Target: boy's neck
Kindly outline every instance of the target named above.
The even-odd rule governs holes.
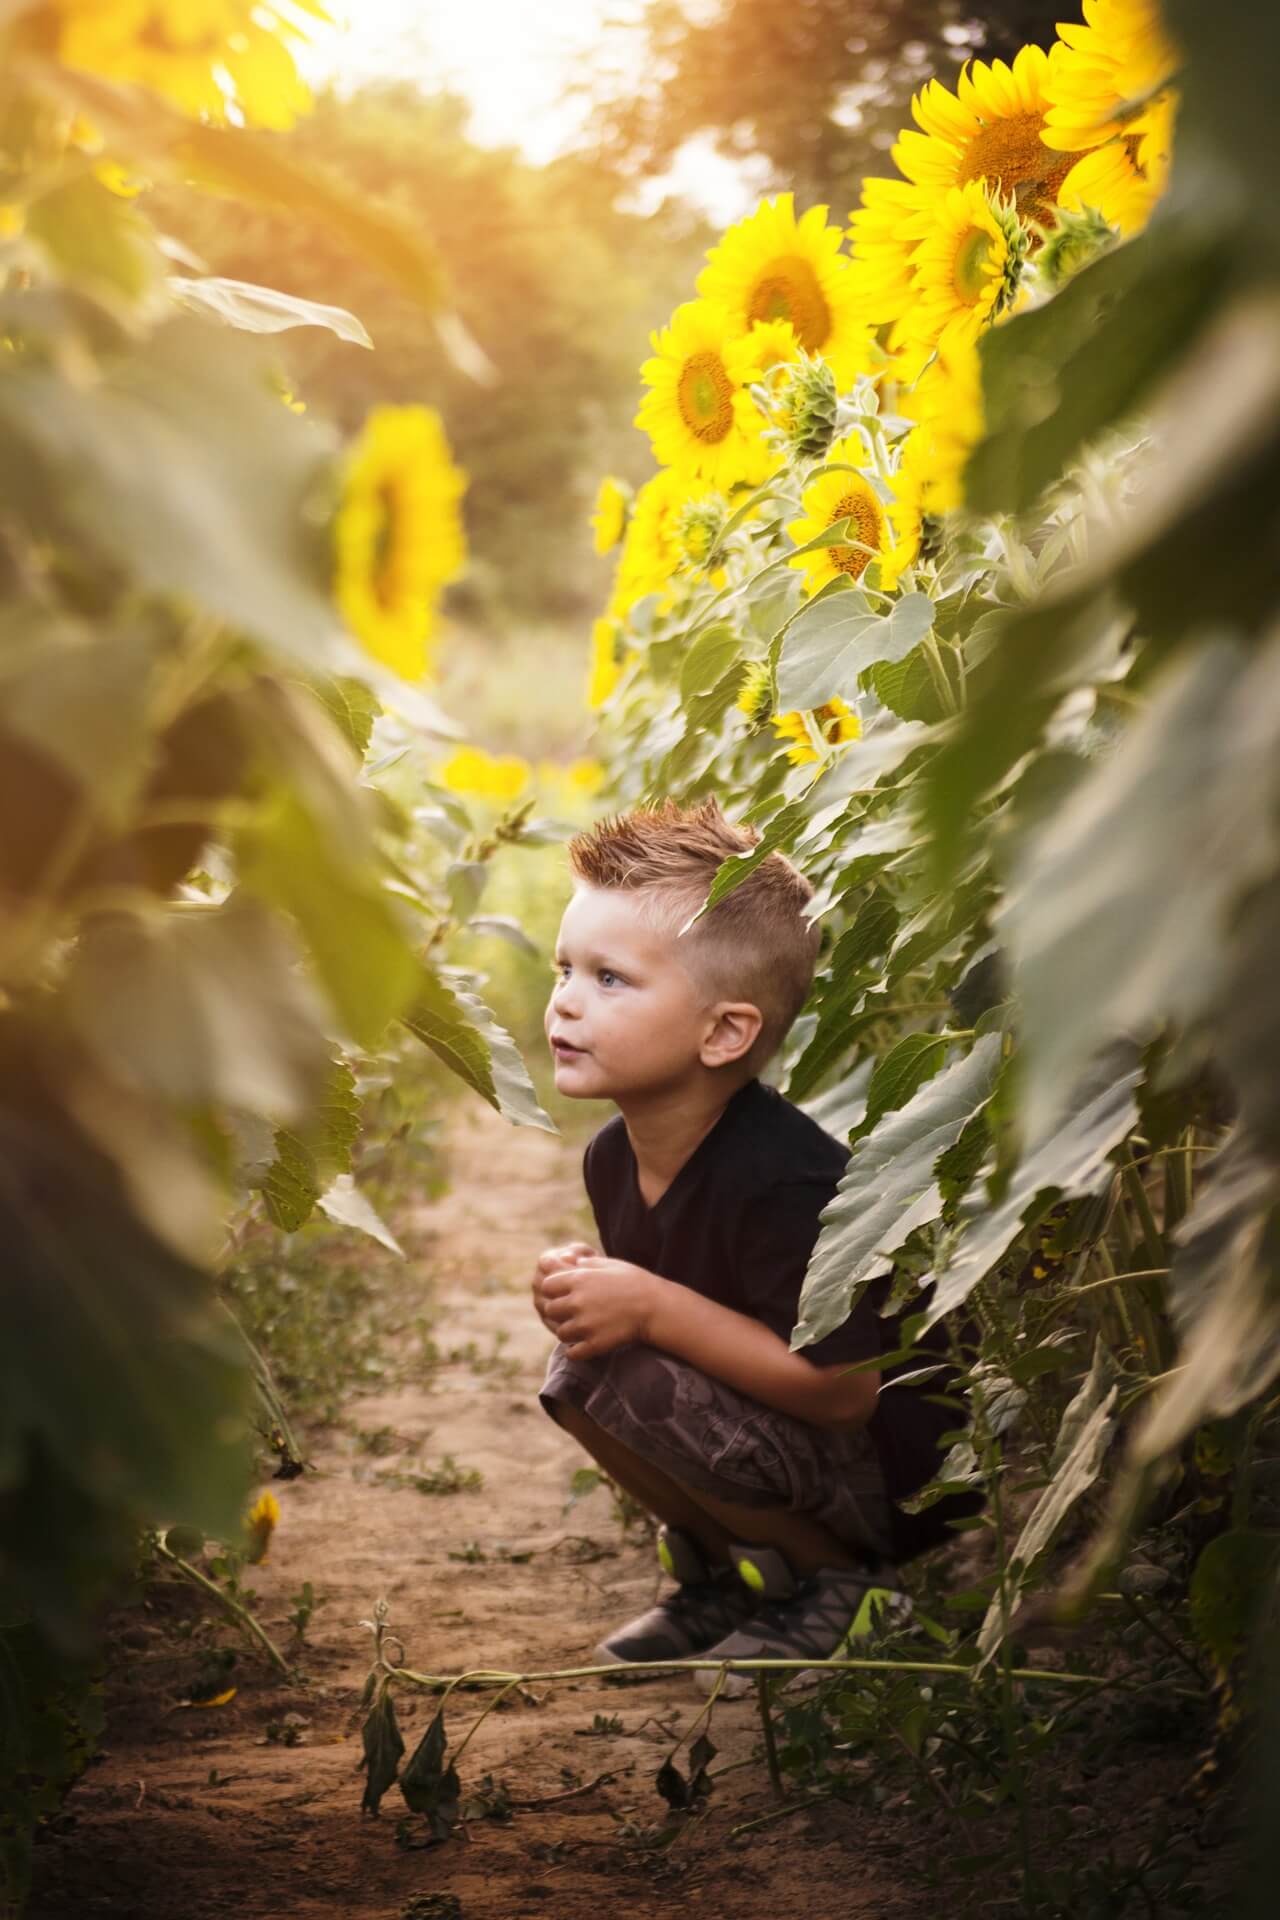
[[[746,1082],[724,1083],[716,1080],[689,1087],[677,1088],[646,1096],[629,1096],[617,1102],[635,1156],[642,1195],[652,1207],[721,1116],[728,1103]]]

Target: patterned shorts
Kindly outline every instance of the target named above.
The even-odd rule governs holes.
[[[804,1422],[742,1394],[683,1361],[644,1344],[631,1344],[594,1359],[572,1360],[559,1342],[551,1354],[539,1398],[553,1419],[557,1402],[572,1406],[640,1456],[689,1488],[738,1505],[794,1511],[822,1524],[846,1546],[889,1553],[890,1504],[874,1443],[866,1428],[841,1433]]]

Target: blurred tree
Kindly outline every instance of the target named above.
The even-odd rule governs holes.
[[[279,350],[299,396],[349,429],[377,402],[425,401],[441,409],[459,461],[470,476],[466,515],[473,560],[459,606],[560,616],[577,614],[599,597],[603,570],[592,555],[586,520],[598,474],[609,466],[642,480],[652,468],[643,441],[628,427],[647,335],[687,291],[710,235],[693,212],[670,201],[651,219],[618,210],[625,183],[594,156],[568,156],[537,167],[512,148],[481,148],[468,137],[466,102],[398,83],[325,98],[291,138],[307,160],[322,163],[373,203],[397,207],[423,223],[451,274],[451,304],[496,371],[492,384],[479,383],[451,361],[422,312],[322,228],[225,203],[158,198],[157,218],[213,272],[348,306],[367,326],[376,350],[370,354],[317,330],[283,335]]]
[[[709,135],[727,157],[765,159],[776,187],[794,189],[800,202],[826,201],[842,213],[855,199],[863,175],[890,172],[889,147],[908,115],[911,93],[932,75],[952,85],[959,65],[977,51],[987,58],[1010,55],[1027,40],[1049,45],[1059,16],[1074,11],[1059,0],[983,0],[980,20],[966,0],[717,0],[693,8],[686,0],[649,0],[642,24],[643,55],[628,61],[624,88],[601,79],[597,127],[614,165],[627,172],[662,173],[688,139]]]

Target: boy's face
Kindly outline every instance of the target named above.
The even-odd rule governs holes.
[[[678,1087],[706,1067],[722,1064],[714,1035],[720,1028],[714,1005],[701,993],[675,952],[675,936],[652,926],[642,916],[634,897],[620,891],[581,887],[564,912],[556,952],[557,978],[546,1010],[545,1025],[554,1058],[556,1089],[569,1097],[617,1099],[627,1093]]]

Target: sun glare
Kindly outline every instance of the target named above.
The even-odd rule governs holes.
[[[555,8],[531,8],[525,0],[473,0],[468,6],[437,4],[425,8],[411,0],[361,0],[361,5],[335,0],[333,30],[319,33],[301,63],[314,83],[347,89],[369,82],[405,77],[427,91],[449,88],[461,93],[471,105],[471,133],[482,145],[517,144],[534,162],[543,162],[580,140],[589,105],[582,84],[593,71],[625,76],[635,45],[627,28],[639,22],[643,0],[556,0]],[[745,212],[762,184],[749,164],[732,162],[716,151],[710,138],[699,138],[680,151],[668,175],[639,185],[634,202],[644,212],[669,192],[691,199],[722,225]]]

